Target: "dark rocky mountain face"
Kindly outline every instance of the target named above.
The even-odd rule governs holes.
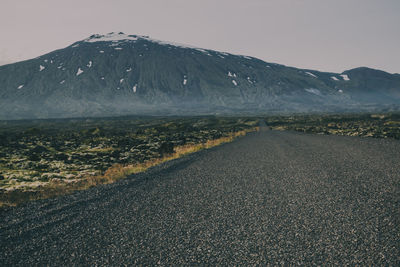
[[[0,119],[42,118],[125,115],[132,114],[166,115],[205,114],[256,114],[310,112],[345,112],[399,109],[400,103],[400,75],[366,68],[358,68],[339,74],[300,69],[265,62],[259,59],[197,48],[155,40],[143,36],[127,35],[120,33],[111,33],[106,35],[94,35],[63,49],[55,51],[37,58],[0,67]]]

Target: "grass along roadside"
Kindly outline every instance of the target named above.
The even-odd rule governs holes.
[[[238,137],[243,136],[250,132],[259,131],[259,127],[255,127],[250,129],[234,132],[227,136],[212,140],[208,140],[204,143],[183,145],[174,148],[174,152],[163,157],[148,160],[143,163],[133,164],[115,164],[106,170],[103,174],[99,175],[88,176],[78,180],[65,182],[67,181],[59,180],[51,181],[45,184],[41,184],[37,187],[30,190],[13,190],[0,192],[0,207],[15,206],[28,201],[49,198],[61,195],[69,194],[78,190],[84,190],[100,184],[109,184],[121,179],[125,178],[130,175],[146,171],[148,168],[153,167],[167,161],[179,158],[186,155],[205,149],[217,146],[221,144],[231,142]]]

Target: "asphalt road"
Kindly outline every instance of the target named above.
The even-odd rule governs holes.
[[[366,138],[312,135],[290,132],[279,132],[263,127],[261,131],[227,144],[158,166],[143,174],[133,176],[117,183],[54,199],[34,202],[16,208],[0,211],[0,239],[1,245],[0,266],[21,266],[42,265],[58,266],[81,265],[192,265],[197,263],[211,265],[299,264],[304,265],[356,264],[400,266],[400,141]]]

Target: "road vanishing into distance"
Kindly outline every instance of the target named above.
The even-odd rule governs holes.
[[[274,131],[262,126],[260,132],[252,133],[233,142],[175,160],[110,185],[101,186],[54,199],[32,202],[25,205],[0,211],[0,266],[17,266],[122,265],[263,265],[267,264],[332,265],[400,265],[400,142],[395,140],[319,135]]]

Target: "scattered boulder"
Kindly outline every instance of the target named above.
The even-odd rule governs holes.
[[[33,148],[31,152],[39,154],[43,153],[48,152],[48,149],[40,145],[38,145],[34,148]]]
[[[28,157],[28,160],[32,161],[36,161],[37,162],[41,160],[41,157],[35,153],[32,154],[31,153]]]
[[[161,143],[161,144],[158,150],[158,151],[160,154],[162,156],[174,153],[174,144],[170,142],[165,142]]]

